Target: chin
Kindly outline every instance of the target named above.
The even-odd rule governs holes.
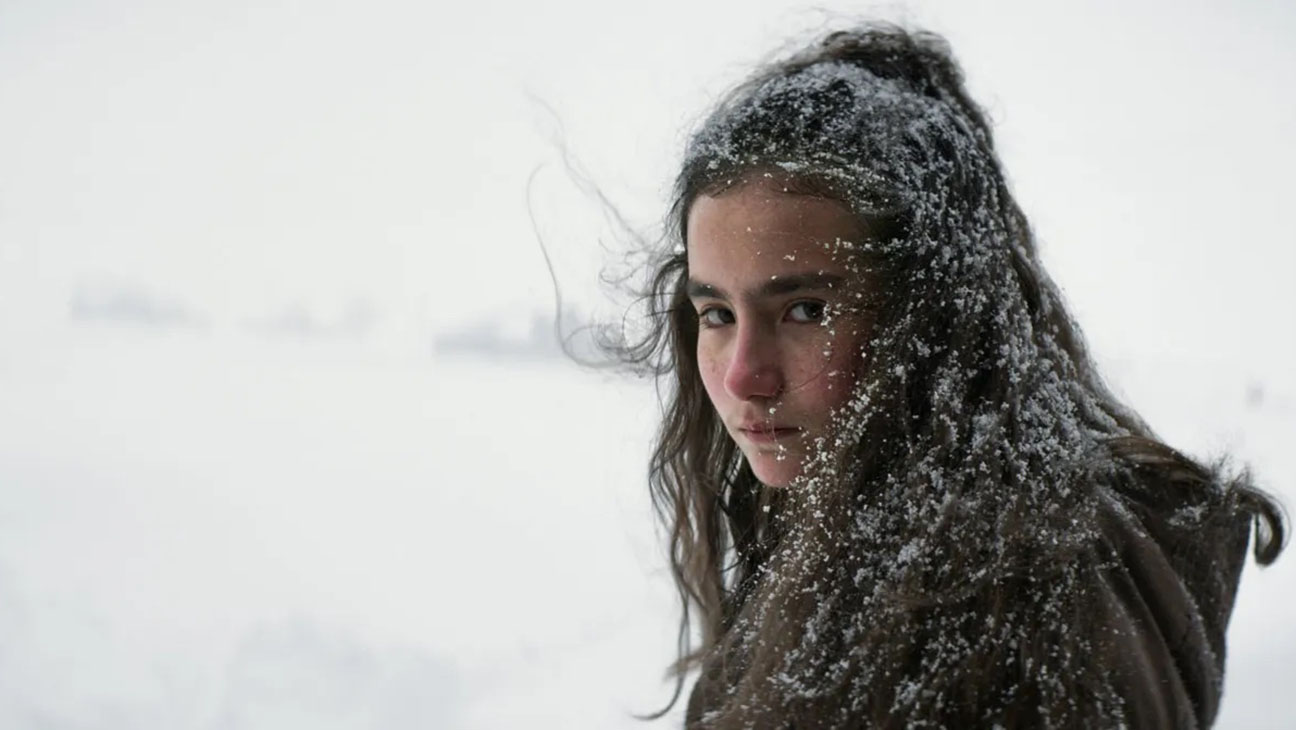
[[[792,483],[800,473],[800,458],[789,454],[784,454],[783,459],[778,461],[776,454],[767,452],[747,455],[748,461],[752,468],[753,473],[760,482],[768,487],[777,488],[785,487]]]

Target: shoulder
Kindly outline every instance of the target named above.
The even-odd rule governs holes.
[[[893,676],[953,701],[943,709],[930,703],[923,710],[983,719],[996,712],[1005,727],[1038,727],[1054,716],[1058,727],[1110,726],[1112,700],[1119,700],[1128,726],[1143,728],[1208,728],[1217,713],[1222,687],[1225,633],[1246,552],[1249,530],[1247,514],[1217,480],[1166,478],[1166,471],[1116,468],[1089,483],[1096,486],[1074,492],[1076,509],[1049,523],[1056,531],[1040,533],[1002,559],[1003,581],[981,583],[977,593],[959,600],[890,606],[906,618],[907,633],[870,631],[871,644],[848,647],[840,660],[858,665],[844,669],[850,677],[877,677],[875,657],[889,653],[908,658]],[[731,682],[718,655],[705,660],[687,703],[686,727],[706,727],[709,714],[722,707]],[[893,707],[894,689],[861,682],[840,685],[853,706]],[[846,621],[867,628],[883,625],[875,600]],[[929,666],[942,666],[958,653],[966,656],[961,665],[980,669],[933,674]],[[911,709],[894,710],[896,727],[911,721]],[[836,697],[825,708],[841,706]]]
[[[1225,654],[1225,633],[1245,558],[1250,526],[1246,513],[1231,508],[1220,486],[1209,479],[1177,480],[1132,471],[1113,486],[1099,488],[1097,517],[1101,563],[1097,597],[1110,640],[1099,642],[1133,726],[1179,728],[1208,727],[1216,715],[1222,689]]]

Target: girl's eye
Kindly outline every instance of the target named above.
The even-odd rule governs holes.
[[[825,303],[818,301],[804,301],[795,303],[788,309],[787,316],[791,321],[801,323],[810,323],[822,321],[825,311]]]
[[[732,312],[722,307],[711,307],[704,310],[699,314],[699,318],[704,327],[716,327],[734,323],[734,317]]]

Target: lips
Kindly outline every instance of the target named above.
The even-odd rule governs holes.
[[[788,440],[800,432],[801,428],[783,426],[765,423],[751,423],[739,427],[738,431],[747,439],[755,443],[770,444]]]

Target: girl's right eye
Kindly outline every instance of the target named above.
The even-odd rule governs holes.
[[[699,314],[699,320],[704,327],[717,327],[734,323],[734,317],[731,311],[722,307],[713,307],[704,308]]]

